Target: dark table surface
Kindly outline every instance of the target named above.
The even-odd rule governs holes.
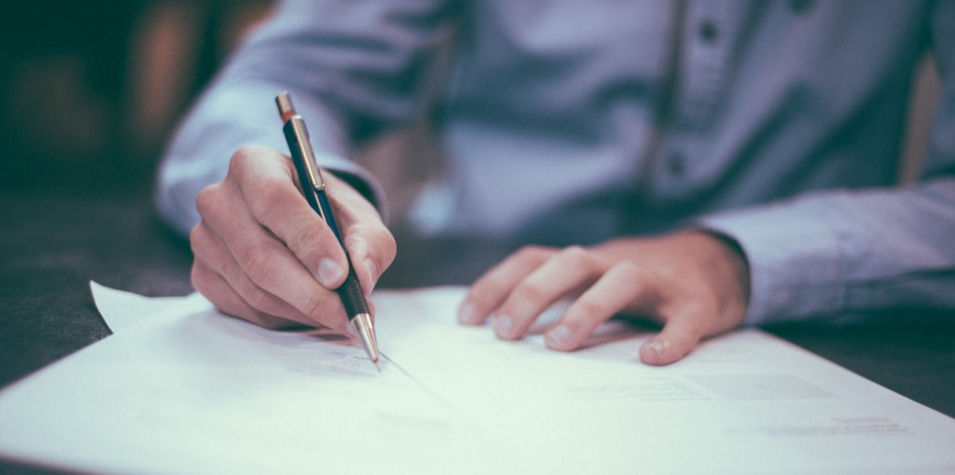
[[[146,192],[102,194],[76,193],[60,196],[38,193],[0,193],[0,386],[6,386],[110,334],[93,303],[88,285],[90,279],[111,287],[151,296],[185,295],[193,291],[188,278],[191,256],[187,242],[164,227],[152,210]],[[819,324],[786,324],[764,328],[772,333],[824,357],[898,393],[949,416],[955,418],[955,314],[926,316],[895,312],[868,324],[836,327]],[[381,284],[400,287],[438,283],[434,276],[390,277],[387,272]],[[420,258],[422,246],[399,240],[400,257],[395,266],[413,268],[409,263]],[[0,472],[34,474],[57,472],[0,461]],[[427,255],[455,251],[454,242],[442,246],[427,245]]]

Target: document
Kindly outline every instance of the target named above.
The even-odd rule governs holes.
[[[198,300],[197,305],[202,305],[202,295],[197,292],[185,297],[146,297],[130,292],[110,288],[90,280],[90,289],[97,309],[110,330],[114,333],[124,330],[144,320],[149,316],[171,308],[177,305],[188,305],[189,300]]]
[[[165,300],[148,308],[136,296],[98,288],[96,303],[114,334],[0,392],[0,457],[57,467],[101,473],[615,473],[717,474],[778,473],[955,473],[955,421],[877,385],[797,347],[757,330],[742,330],[707,341],[683,361],[664,368],[642,365],[636,350],[651,334],[616,320],[603,325],[579,352],[563,353],[547,350],[539,333],[515,342],[498,341],[488,328],[459,326],[453,317],[465,289],[452,287],[375,293],[378,334],[383,357],[380,374],[353,342],[323,331],[281,332],[266,330],[219,313],[201,295]],[[557,305],[547,317],[554,318],[562,311]]]

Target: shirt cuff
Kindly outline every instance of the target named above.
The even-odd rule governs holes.
[[[736,241],[743,251],[748,262],[750,274],[750,298],[743,324],[755,325],[775,321],[806,320],[817,316],[836,313],[844,306],[845,288],[840,269],[840,238],[823,217],[831,213],[822,202],[805,202],[800,204],[784,203],[706,216],[696,221],[694,225],[705,230],[723,235]]]
[[[230,157],[239,147],[247,145],[262,145],[288,155],[288,148],[282,133],[282,125],[274,104],[274,94],[279,88],[266,85],[237,86],[207,94],[182,125],[171,144],[158,173],[154,200],[159,213],[167,222],[184,235],[201,219],[195,207],[195,199],[201,189],[224,178],[228,169]],[[343,179],[365,196],[378,210],[387,223],[387,205],[383,188],[370,172],[344,157],[349,153],[334,118],[316,103],[308,101],[306,94],[298,94],[295,100],[296,107],[306,120],[312,135],[311,139],[319,166]]]

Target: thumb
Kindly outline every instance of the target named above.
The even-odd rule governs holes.
[[[650,339],[641,346],[639,351],[640,359],[647,364],[657,366],[667,365],[680,360],[693,350],[705,334],[704,325],[705,319],[695,312],[675,316],[668,320],[659,334]]]

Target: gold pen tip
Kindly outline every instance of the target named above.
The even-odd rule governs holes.
[[[370,314],[366,313],[361,313],[352,318],[352,323],[353,327],[369,358],[373,363],[378,364],[379,352],[375,335],[374,325],[373,325]]]

